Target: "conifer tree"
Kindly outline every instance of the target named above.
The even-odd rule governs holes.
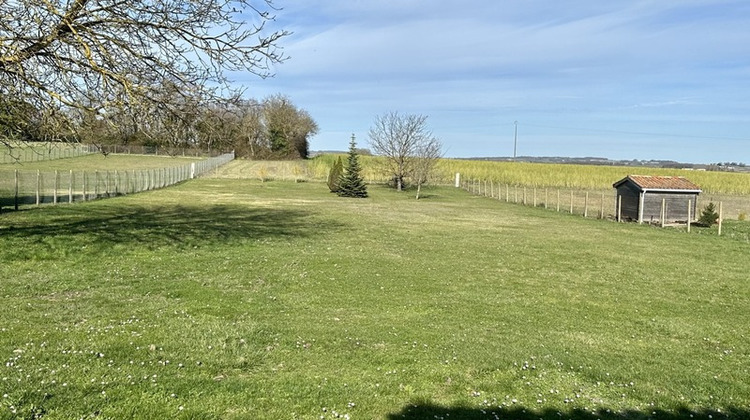
[[[343,163],[341,157],[339,156],[331,168],[327,180],[327,184],[331,192],[338,193],[340,186],[341,180],[343,173]]]
[[[364,181],[360,174],[361,168],[358,161],[358,156],[356,150],[355,136],[352,134],[347,162],[344,173],[341,178],[338,195],[343,197],[366,198],[367,196],[366,186]]]

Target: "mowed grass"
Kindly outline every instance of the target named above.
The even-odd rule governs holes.
[[[476,197],[455,188],[427,189],[425,200],[372,185],[369,199],[341,199],[328,192],[325,184],[202,178],[167,189],[111,199],[0,215],[0,308],[0,418],[106,418],[293,419],[508,418],[521,419],[678,418],[742,418],[750,415],[750,289],[747,282],[749,244],[729,238],[583,218]]]

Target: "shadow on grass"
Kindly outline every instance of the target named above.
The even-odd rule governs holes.
[[[2,236],[8,238],[17,238],[32,242],[51,237],[59,237],[85,241],[87,245],[105,247],[116,244],[123,245],[144,246],[150,248],[196,246],[231,243],[236,241],[259,240],[275,238],[307,237],[337,229],[341,225],[335,221],[311,217],[312,213],[297,209],[280,209],[258,208],[236,205],[216,205],[182,206],[166,207],[69,206],[43,216],[26,219],[15,225],[0,229]]]
[[[750,419],[750,410],[743,408],[732,408],[720,411],[711,409],[691,410],[684,408],[669,411],[656,408],[647,410],[632,410],[620,411],[601,409],[586,411],[579,409],[560,410],[548,409],[539,410],[524,408],[523,406],[486,408],[447,407],[426,403],[421,404],[411,404],[403,408],[400,412],[389,414],[386,418],[390,420],[401,420],[434,419],[457,420],[497,419],[512,420],[618,420],[629,419],[644,420],[648,419],[657,420],[686,420]]]

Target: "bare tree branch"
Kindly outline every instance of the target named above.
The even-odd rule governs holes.
[[[267,31],[266,24],[274,19],[275,9],[271,0],[16,0],[0,2],[0,94],[30,105],[41,112],[53,110],[77,110],[83,112],[111,112],[163,101],[162,88],[167,85],[184,94],[195,94],[199,97],[218,97],[222,92],[232,91],[226,73],[232,71],[245,71],[263,78],[272,75],[272,66],[287,59],[277,44],[289,32],[283,31]]]

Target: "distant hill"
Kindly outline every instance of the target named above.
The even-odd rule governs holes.
[[[453,159],[487,161],[543,163],[615,166],[640,167],[673,168],[692,170],[718,171],[735,172],[750,172],[750,167],[743,163],[739,162],[732,162],[705,164],[698,164],[679,162],[671,160],[615,160],[599,157],[587,157],[533,156],[520,156],[515,158],[511,157],[483,157],[455,158]],[[310,157],[325,154],[346,154],[346,151],[311,151]]]

